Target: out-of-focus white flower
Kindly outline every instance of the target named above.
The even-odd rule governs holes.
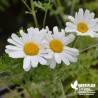
[[[67,22],[66,25],[65,31],[68,32],[75,32],[78,34],[76,35],[85,36],[98,37],[98,34],[96,33],[98,30],[98,19],[96,19],[98,18],[94,19],[95,14],[92,12],[91,14],[89,10],[85,10],[85,13],[81,7],[79,10],[79,12],[76,12],[75,17],[74,19],[72,16],[67,17],[71,20],[71,22]]]

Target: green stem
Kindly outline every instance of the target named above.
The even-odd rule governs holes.
[[[76,37],[72,44],[72,46],[73,48],[75,44],[78,37],[77,35]]]
[[[74,11],[76,0],[73,0],[72,3],[71,9],[70,12],[72,16]]]
[[[62,98],[66,98],[63,86],[61,79],[60,81],[60,85],[62,93]]]
[[[66,21],[64,17],[65,15],[63,11],[62,12],[61,10],[60,15],[64,23],[64,25]],[[59,8],[57,7],[62,7],[60,0],[56,0],[57,2],[57,6],[55,7]]]
[[[31,6],[31,13],[33,17],[34,21],[36,27],[38,27],[38,22],[36,16],[35,9],[34,8],[34,4],[33,0],[30,0]]]
[[[82,50],[79,51],[82,52],[83,52],[92,48],[97,46],[98,44],[93,44],[95,45],[92,45]]]
[[[45,13],[43,23],[43,27],[44,29],[45,25],[47,15],[47,11],[45,11]]]
[[[60,19],[58,15],[55,15],[56,21],[57,19],[58,25],[62,28],[63,28],[62,21],[61,23]]]
[[[30,12],[31,12],[31,10],[29,6],[27,5],[26,1],[22,0],[22,1],[26,7],[27,7]]]

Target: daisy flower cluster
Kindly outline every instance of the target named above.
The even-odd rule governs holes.
[[[41,65],[46,65],[53,69],[57,66],[56,65],[63,63],[66,65],[70,65],[71,62],[77,62],[77,56],[79,55],[79,51],[78,50],[74,48],[68,47],[68,43],[69,44],[74,41],[76,35],[72,34],[74,31],[77,35],[84,36],[88,36],[86,35],[93,37],[97,37],[98,35],[96,32],[98,31],[98,19],[94,19],[95,14],[90,12],[89,10],[85,10],[85,12],[84,13],[83,9],[79,9],[79,12],[76,12],[75,17],[75,18],[71,16],[67,17],[72,21],[66,23],[66,27],[64,31],[64,29],[61,29],[61,31],[59,31],[57,26],[53,27],[53,31],[50,31],[48,27],[44,28],[40,30],[37,28],[35,28],[31,27],[27,29],[27,33],[26,33],[22,30],[19,31],[20,36],[15,35],[17,34],[13,34],[12,33],[11,38],[8,39],[8,42],[12,45],[7,45],[6,48],[5,52],[10,56],[8,57],[15,58],[24,58],[23,63],[23,68],[25,71],[29,71],[31,67],[35,68],[36,67],[40,64]],[[71,32],[72,33],[70,34],[66,34],[67,32]]]
[[[24,33],[23,30],[20,30],[20,37],[15,34],[12,34],[11,38],[7,39],[9,40],[7,41],[13,45],[7,45],[6,48],[5,52],[8,53],[9,57],[16,58],[24,58],[23,63],[23,68],[25,71],[29,71],[32,66],[33,68],[38,66],[38,64],[45,65],[49,65],[51,69],[52,68],[55,68],[56,64],[60,64],[62,60],[67,66],[68,64],[69,66],[70,62],[75,62],[77,61],[77,57],[79,54],[78,50],[76,49],[67,47],[67,45],[73,41],[75,37],[73,34],[71,34],[65,37],[65,33],[64,30],[61,30],[61,32],[59,32],[57,27],[55,27],[53,28],[53,32],[48,29],[48,27],[46,27],[46,29],[39,30],[38,28],[34,28],[32,27],[27,29],[28,33]]]

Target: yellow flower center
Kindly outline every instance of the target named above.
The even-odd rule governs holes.
[[[78,31],[84,33],[86,33],[88,30],[88,26],[84,23],[78,23],[77,28]]]
[[[39,48],[37,44],[36,46],[36,44],[32,42],[29,42],[25,44],[24,47],[24,51],[26,54],[31,56],[32,55],[37,55],[39,51]]]
[[[63,50],[63,45],[61,41],[55,39],[53,40],[49,43],[49,45],[51,50],[55,53],[61,53]]]

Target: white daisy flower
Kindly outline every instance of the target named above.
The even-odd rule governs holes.
[[[71,22],[67,22],[66,25],[65,31],[68,32],[76,32],[78,36],[79,35],[84,36],[90,35],[88,36],[94,37],[98,36],[98,34],[96,33],[98,30],[98,19],[96,19],[98,18],[94,19],[95,14],[92,12],[91,14],[89,10],[85,10],[85,13],[81,7],[79,10],[79,12],[76,12],[75,17],[74,19],[72,16],[67,17],[71,20]]]
[[[39,31],[39,29],[37,28],[30,27],[32,28],[27,29],[28,33],[24,33],[23,30],[20,30],[20,33],[21,37],[19,37],[15,34],[13,34],[12,33],[11,38],[7,39],[9,40],[7,41],[13,45],[7,45],[6,48],[5,52],[8,53],[9,57],[16,58],[24,58],[23,64],[23,68],[25,71],[29,71],[32,65],[32,67],[37,67],[39,62],[40,64],[44,65],[48,62],[43,58],[43,54],[45,53],[44,49],[45,51],[45,48],[43,44],[43,38],[46,32],[46,31],[47,30],[43,29]]]
[[[52,32],[47,28],[46,27],[48,33],[46,34],[46,38],[45,42],[46,46],[46,51],[47,49],[48,54],[51,54],[52,58],[50,59],[49,60],[47,55],[48,66],[49,64],[51,69],[52,67],[52,69],[55,68],[57,62],[58,65],[59,64],[60,64],[62,60],[67,66],[68,64],[69,66],[70,62],[75,62],[77,61],[77,57],[79,54],[78,50],[77,49],[68,47],[67,45],[73,41],[75,37],[73,34],[71,34],[65,37],[65,33],[64,30],[61,30],[61,32],[59,32],[57,27],[54,27],[53,30],[53,35]]]

